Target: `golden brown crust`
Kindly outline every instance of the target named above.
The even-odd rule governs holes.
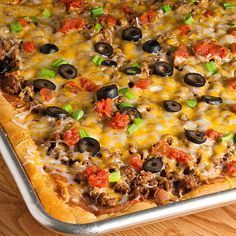
[[[26,129],[21,128],[12,122],[12,120],[16,113],[13,108],[4,97],[0,93],[0,116],[1,124],[7,134],[10,141],[20,160],[23,165],[26,172],[29,177],[32,184],[37,193],[42,204],[46,211],[52,216],[61,221],[72,223],[86,223],[104,219],[135,212],[154,207],[157,205],[155,203],[148,201],[138,202],[132,205],[126,210],[122,212],[113,214],[105,214],[98,217],[91,213],[82,209],[81,207],[67,205],[57,194],[54,190],[53,184],[51,180],[47,175],[40,171],[40,169],[35,162],[40,159],[39,154],[36,150],[36,146]],[[212,181],[209,185],[204,185],[192,191],[183,197],[183,199],[187,199],[195,197],[236,187],[236,178],[220,179]],[[27,150],[30,149],[34,150],[34,161],[29,161],[29,154]]]

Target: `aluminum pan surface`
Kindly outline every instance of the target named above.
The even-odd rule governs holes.
[[[166,205],[118,217],[93,223],[83,224],[70,224],[59,221],[47,214],[43,208],[31,184],[10,143],[5,133],[1,127],[0,129],[0,151],[10,171],[14,178],[26,204],[33,217],[42,225],[56,232],[68,235],[96,235],[109,232],[123,229],[136,226],[150,222],[164,220],[182,215],[190,214],[194,212],[204,210],[223,205],[236,201],[236,189],[229,190],[187,200]]]

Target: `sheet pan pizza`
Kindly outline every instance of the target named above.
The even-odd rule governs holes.
[[[0,121],[10,140],[44,207],[48,213],[60,220],[73,223],[82,223],[95,221],[191,198],[201,195],[236,187],[236,0],[169,0],[155,1],[135,0],[131,1],[113,0],[54,0],[15,1],[3,0],[0,3]]]

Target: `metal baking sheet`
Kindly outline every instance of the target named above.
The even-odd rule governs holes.
[[[225,205],[236,201],[236,189],[229,190],[195,198],[158,207],[114,218],[93,223],[83,224],[70,224],[59,221],[47,214],[43,208],[33,188],[8,139],[7,136],[2,128],[0,128],[0,151],[17,184],[19,189],[28,208],[33,217],[43,226],[56,232],[68,235],[96,235],[128,228],[138,226],[156,221],[161,221],[175,217],[193,213],[195,212]]]

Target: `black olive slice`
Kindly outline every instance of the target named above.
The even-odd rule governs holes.
[[[112,60],[106,60],[102,61],[101,65],[111,67],[116,67],[117,66],[117,62]]]
[[[126,107],[120,110],[121,115],[122,114],[127,114],[132,122],[135,118],[141,118],[141,113],[134,107]]]
[[[163,164],[161,160],[157,158],[153,157],[153,158],[146,160],[143,165],[143,170],[153,172],[151,173],[155,173],[160,172],[163,166]]]
[[[163,103],[163,107],[166,111],[171,112],[178,112],[182,109],[182,105],[179,103],[175,101],[169,100],[164,100]]]
[[[141,69],[139,67],[131,66],[129,67],[125,67],[123,70],[124,73],[128,75],[133,75],[140,74],[141,73]]]
[[[211,105],[218,105],[222,103],[223,101],[221,97],[210,96],[208,95],[204,95],[201,97],[202,101],[203,101]]]
[[[77,148],[80,153],[89,152],[92,156],[96,156],[100,150],[100,146],[99,142],[95,139],[90,137],[85,137],[81,139],[80,139],[78,143],[77,144]]]
[[[33,82],[34,90],[35,92],[39,92],[42,88],[47,88],[53,90],[57,89],[56,88],[56,85],[52,82],[48,80],[44,79],[38,79]]]
[[[105,56],[109,56],[108,57],[112,55],[113,53],[113,47],[107,43],[101,42],[99,42],[95,44],[94,47],[95,51],[100,54]]]
[[[126,29],[122,32],[122,39],[127,41],[131,41],[138,42],[142,37],[142,32],[140,28],[134,27],[130,27]]]
[[[163,61],[159,61],[161,62],[156,62],[154,65],[154,74],[155,74],[162,77],[172,76],[173,74],[173,66],[169,64],[170,63]]]
[[[59,75],[64,78],[67,79],[73,79],[77,77],[77,70],[73,65],[67,64],[63,64],[59,66],[58,71]]]
[[[5,74],[6,73],[10,70],[10,66],[8,62],[5,60],[0,60],[0,76]]]
[[[205,85],[206,81],[206,79],[201,75],[197,73],[190,73],[186,74],[184,78],[184,82],[189,85],[195,87],[203,87]]]
[[[55,44],[47,43],[49,44],[45,44],[40,47],[39,51],[44,54],[49,54],[54,53],[60,50],[58,48]]]
[[[156,52],[160,51],[161,48],[159,43],[155,40],[149,40],[144,43],[142,48],[143,50],[144,51],[148,53],[158,53]]]
[[[112,99],[118,96],[118,87],[114,84],[106,86],[105,86],[101,88],[96,92],[97,98],[98,101],[103,99],[110,98]]]
[[[63,109],[59,107],[53,106],[49,107],[48,106],[45,110],[45,114],[52,117],[57,118],[66,118],[68,116],[68,112]]]
[[[185,130],[185,135],[188,140],[196,144],[200,144],[204,143],[207,139],[207,138],[205,134],[206,133],[190,130]]]

